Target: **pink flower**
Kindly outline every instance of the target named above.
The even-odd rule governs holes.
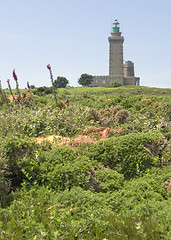
[[[13,77],[16,82],[17,80],[17,76],[15,72],[15,68],[13,71]]]
[[[9,83],[10,81],[8,78],[6,82]]]
[[[51,70],[51,67],[49,63],[47,66],[48,70]]]
[[[66,99],[65,103],[69,104],[70,101],[67,99]]]
[[[30,86],[28,80],[27,83],[27,88],[30,89]]]
[[[16,100],[16,103],[19,104],[19,102],[20,101]]]

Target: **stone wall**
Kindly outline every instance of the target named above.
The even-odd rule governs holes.
[[[120,82],[123,86],[124,82],[124,78],[121,76],[116,77],[118,76],[94,76],[93,81],[90,86],[93,87],[103,87],[110,84],[113,80],[114,82],[114,80]]]
[[[127,77],[125,78],[124,79],[124,85],[139,85],[139,82],[140,78],[136,77]]]
[[[134,63],[131,61],[125,61],[124,67],[123,71],[124,69],[124,77],[134,77]]]
[[[93,82],[88,86],[93,87],[105,87],[105,86],[110,84],[113,81],[117,81],[121,83],[123,85],[139,85],[138,82],[139,82],[139,78],[135,77],[129,77],[125,78],[122,76],[112,76],[108,75],[110,76],[93,76]]]

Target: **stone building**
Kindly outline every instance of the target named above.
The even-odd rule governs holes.
[[[125,61],[125,64],[123,64],[123,46],[124,38],[121,34],[120,30],[119,23],[116,19],[113,23],[113,27],[112,29],[111,36],[108,38],[109,42],[109,75],[105,76],[93,76],[93,81],[90,86],[94,87],[99,86],[104,86],[108,85],[113,81],[117,81],[121,83],[123,85],[139,85],[140,81],[140,78],[134,76],[134,63],[131,61]]]

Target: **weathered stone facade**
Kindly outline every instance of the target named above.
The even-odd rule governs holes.
[[[131,61],[126,61],[124,65],[124,77],[130,77],[134,76],[134,63]]]
[[[130,77],[117,76],[113,76],[108,75],[104,76],[94,76],[93,81],[90,86],[93,87],[103,87],[110,84],[111,83],[113,82],[111,81],[116,81],[121,83],[123,85],[139,85],[139,83],[140,79],[138,77],[134,77],[128,76]]]
[[[108,38],[109,42],[109,75],[116,76],[123,76],[123,46],[124,38],[122,37],[120,32],[112,32],[111,35],[112,36]]]
[[[134,76],[134,63],[131,61],[126,61],[124,65],[123,62],[123,47],[124,37],[122,36],[118,26],[119,24],[117,20],[115,20],[114,23],[113,30],[110,37],[108,38],[109,42],[109,75],[105,76],[94,76],[93,81],[90,86],[95,87],[100,86],[102,87],[108,85],[113,81],[117,81],[121,83],[123,85],[139,85],[140,83],[140,78]]]

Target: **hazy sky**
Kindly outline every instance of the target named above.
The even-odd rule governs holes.
[[[52,69],[55,80],[58,76],[65,76],[69,81],[71,86],[78,86],[77,81],[82,73],[87,73],[93,75],[108,75],[109,69],[109,47],[108,38],[111,32],[112,23],[116,18],[120,23],[120,29],[124,38],[124,60],[130,60],[134,62],[136,76],[141,78],[140,85],[155,87],[163,87],[171,88],[171,0],[90,0],[4,0],[0,0],[0,77],[3,87],[7,87],[6,80],[9,78],[13,87],[15,87],[14,81],[12,77],[12,70],[15,69],[19,79],[20,88],[25,88],[27,81],[36,86],[50,86],[51,84],[48,71],[45,65],[50,64]]]

